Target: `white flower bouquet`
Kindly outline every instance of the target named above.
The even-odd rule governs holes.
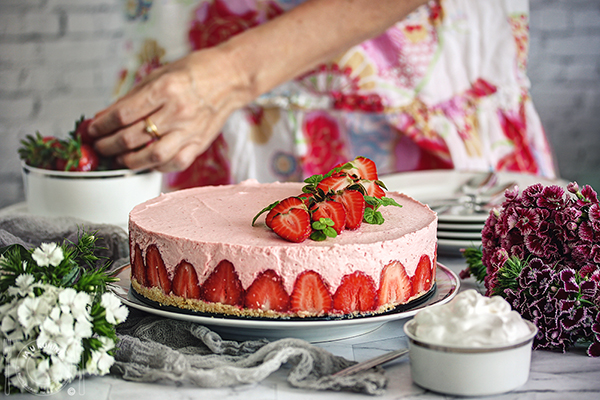
[[[0,385],[6,392],[54,393],[71,381],[86,374],[99,375],[107,374],[114,361],[113,354],[117,341],[115,325],[125,320],[129,311],[106,287],[116,280],[106,272],[110,262],[98,266],[102,261],[95,254],[98,249],[95,235],[82,233],[76,243],[43,243],[39,248],[28,250],[19,244],[0,248]]]

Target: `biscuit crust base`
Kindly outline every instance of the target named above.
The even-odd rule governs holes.
[[[412,297],[405,303],[395,303],[383,305],[371,312],[354,312],[350,314],[334,314],[336,313],[320,314],[312,313],[307,311],[293,312],[279,312],[271,310],[252,309],[218,303],[210,303],[202,300],[185,298],[171,293],[166,295],[160,287],[147,288],[143,286],[132,276],[131,281],[132,287],[138,294],[162,305],[176,307],[182,309],[211,314],[215,314],[215,316],[229,316],[251,318],[280,319],[325,317],[338,318],[348,318],[370,316],[384,313],[393,309],[399,305],[408,303],[426,294],[422,293]]]

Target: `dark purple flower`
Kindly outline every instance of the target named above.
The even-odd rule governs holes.
[[[546,237],[534,234],[530,234],[525,237],[525,243],[527,250],[536,256],[541,257],[545,257],[545,249],[548,243],[548,241]]]
[[[594,241],[595,233],[593,227],[586,221],[585,221],[580,224],[579,228],[578,233],[580,240],[587,242],[592,242]]]
[[[564,269],[559,273],[559,277],[565,291],[569,293],[579,293],[579,286],[576,280],[576,271],[572,269]]]
[[[581,189],[581,193],[583,197],[588,201],[586,202],[598,204],[599,203],[598,199],[597,194],[590,185],[586,185]]]
[[[544,297],[550,288],[556,278],[552,269],[546,265],[538,258],[534,258],[525,266],[517,278],[517,282],[520,288],[527,289],[533,298],[537,298]]]
[[[557,225],[564,225],[570,222],[577,224],[579,221],[579,219],[582,215],[582,211],[575,207],[568,207],[554,214],[554,220]]]
[[[558,321],[555,319],[547,319],[544,326],[540,330],[543,335],[537,342],[535,346],[536,349],[556,349],[565,352],[569,344],[568,341],[568,336],[559,325]]]
[[[523,190],[522,195],[521,193],[522,204],[527,207],[531,207],[536,205],[537,201],[541,194],[544,189],[544,185],[538,183],[529,186]]]
[[[597,264],[600,264],[600,244],[594,244],[591,248],[591,255],[590,253],[593,262]]]
[[[588,211],[588,216],[590,221],[593,222],[600,221],[600,205],[596,204],[592,204],[594,205],[591,205]]]
[[[566,310],[560,321],[561,326],[566,330],[569,331],[577,328],[580,323],[585,319],[586,313],[586,309],[582,307],[573,307],[568,310]]]
[[[532,209],[524,208],[517,208],[515,213],[513,215],[514,221],[514,226],[524,235],[526,235],[536,230],[536,229],[540,222],[539,214]]]
[[[581,298],[589,301],[594,302],[598,297],[600,293],[598,289],[598,282],[591,280],[586,280],[582,282],[581,281],[580,286]]]
[[[547,298],[542,297],[531,302],[529,308],[529,312],[530,318],[529,320],[537,326],[543,326],[544,316],[544,310],[547,302]]]
[[[592,275],[595,273],[599,272],[598,266],[594,264],[586,264],[580,269],[579,273],[582,278],[588,278],[592,281]]]
[[[537,200],[537,206],[553,210],[561,209],[565,207],[567,202],[564,189],[562,187],[555,185],[544,187],[540,195]]]
[[[567,190],[572,193],[575,194],[578,192],[579,192],[579,187],[577,183],[575,182],[569,182],[567,186]]]
[[[508,204],[515,201],[518,201],[519,195],[519,189],[516,185],[506,190],[505,191],[505,204]]]
[[[543,219],[541,221],[539,225],[536,233],[542,235],[547,235],[552,234],[553,229],[554,225],[553,222]]]
[[[576,231],[578,228],[578,226],[576,222],[572,221],[567,221],[569,222],[566,222],[565,226],[568,231]]]
[[[585,244],[581,244],[574,247],[571,252],[571,255],[575,261],[585,265],[590,260],[591,250],[591,245]]]
[[[597,335],[600,335],[600,312],[596,315],[595,323],[592,326],[592,332]],[[598,337],[600,340],[600,336]]]
[[[592,357],[600,357],[600,339],[597,338],[589,347],[587,351],[587,354]]]
[[[600,209],[597,193],[587,186],[580,190],[576,183],[570,183],[566,190],[557,186],[531,185],[519,195],[517,190],[508,191],[501,209],[490,214],[482,232],[483,263],[488,273],[484,280],[488,295],[499,293],[507,299],[513,308],[538,326],[539,332],[534,343],[535,348],[543,348],[564,350],[581,339],[594,341],[587,353],[600,355],[600,269]],[[525,265],[512,286],[505,278],[498,280],[498,273],[509,257],[516,257]]]

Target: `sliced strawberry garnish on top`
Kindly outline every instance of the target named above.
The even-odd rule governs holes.
[[[290,310],[294,312],[307,312],[316,315],[321,315],[330,312],[333,306],[333,302],[332,297],[327,287],[320,274],[312,270],[308,270],[301,273],[296,279],[292,293],[290,297]]]
[[[333,201],[324,201],[313,204],[315,205],[310,209],[311,217],[312,221],[319,221],[320,218],[328,218],[332,220],[334,224],[333,227],[338,234],[345,228],[346,222],[346,212],[344,206],[340,203]]]
[[[176,267],[176,268],[172,283],[173,293],[178,296],[188,299],[200,299],[201,294],[201,290],[198,277],[195,269],[192,264],[184,260]]]
[[[156,245],[150,245],[146,251],[146,276],[147,282],[150,287],[158,287],[162,289],[165,294],[169,294],[171,291],[171,282],[168,276],[164,262]]]
[[[315,198],[316,195],[313,193],[303,193],[297,196],[303,203],[304,203],[307,208],[309,208],[311,203],[311,200]]]
[[[270,228],[272,228],[271,224],[273,219],[277,214],[286,213],[290,210],[294,208],[307,209],[303,198],[297,197],[290,197],[278,202],[271,208],[266,217],[265,220],[266,225]]]
[[[378,175],[377,170],[375,163],[371,160],[367,158],[362,156],[357,156],[353,161],[344,163],[337,164],[333,169],[340,169],[341,172],[345,172],[349,175],[354,176],[361,179],[376,180],[378,179]]]
[[[430,290],[433,284],[433,276],[432,265],[429,256],[423,255],[420,259],[417,266],[415,273],[411,279],[412,287],[411,295],[413,296],[419,294],[424,293]]]
[[[381,276],[380,285],[378,293],[378,306],[393,304],[401,304],[407,302],[411,296],[412,286],[409,278],[403,265],[398,261],[392,261],[390,264],[386,265],[382,271]]]
[[[312,231],[310,216],[307,210],[298,208],[294,208],[285,213],[277,213],[272,219],[270,223],[273,230],[277,235],[289,241],[297,243],[305,241],[310,235]]]
[[[289,296],[285,290],[281,278],[274,270],[270,269],[260,273],[246,291],[244,302],[245,307],[252,309],[267,310],[271,310],[281,312],[286,312],[289,308]]]
[[[346,275],[343,277],[340,285],[333,296],[333,306],[335,310],[345,313],[360,312],[366,312],[374,310],[376,302],[376,289],[374,281],[370,276],[361,271],[355,271],[354,273]]]
[[[229,260],[222,260],[216,267],[203,284],[201,296],[204,301],[239,306],[243,305],[244,295],[244,291],[241,282],[233,265]]]
[[[381,199],[383,197],[387,195],[384,190],[377,181],[362,179],[356,181],[365,188],[366,195],[374,197]]]
[[[344,190],[333,196],[331,199],[342,204],[346,212],[346,221],[345,228],[351,230],[358,229],[362,223],[365,207],[366,205],[363,194],[355,190]]]
[[[134,248],[134,251],[131,258],[131,270],[132,276],[139,284],[143,286],[147,286],[146,277],[145,267],[141,249],[137,243]]]
[[[315,188],[322,190],[325,194],[330,193],[335,193],[353,184],[353,181],[349,175],[344,172],[340,172],[332,175],[321,180]]]
[[[371,160],[365,157],[359,156],[354,159],[351,163],[358,171],[358,176],[363,179],[372,180],[377,180],[378,176],[377,169],[375,163]]]

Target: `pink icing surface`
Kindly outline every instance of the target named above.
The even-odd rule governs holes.
[[[200,282],[204,281],[221,260],[226,259],[233,263],[244,288],[248,287],[261,271],[272,268],[282,277],[287,291],[291,294],[297,274],[308,269],[318,271],[334,292],[344,275],[360,270],[371,276],[378,286],[382,268],[392,261],[398,260],[404,265],[409,276],[413,275],[421,256],[425,254],[435,260],[437,217],[428,207],[400,193],[388,192],[402,207],[380,207],[385,220],[383,225],[363,224],[357,231],[343,231],[338,237],[320,242],[309,240],[296,244],[281,239],[264,224],[264,213],[252,227],[252,219],[262,209],[275,201],[301,193],[302,183],[282,183],[262,184],[249,180],[236,185],[197,188],[168,193],[136,206],[130,213],[129,227],[132,253],[134,244],[138,244],[143,251],[151,244],[157,245],[172,280],[175,268],[182,259],[190,262],[196,269]]]

